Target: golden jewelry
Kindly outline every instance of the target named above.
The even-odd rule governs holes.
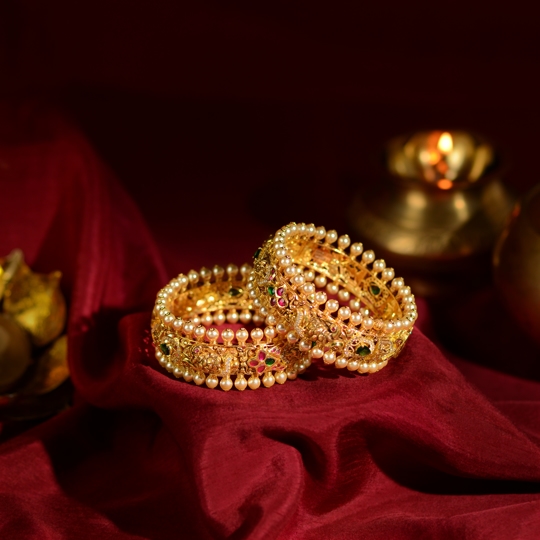
[[[374,372],[386,366],[389,359],[398,355],[411,332],[417,313],[414,297],[402,278],[395,278],[393,269],[387,268],[384,260],[376,259],[373,251],[364,251],[361,243],[351,244],[348,235],[338,236],[336,231],[310,225],[292,223],[282,228],[255,253],[253,271],[248,281],[249,293],[260,313],[276,325],[277,334],[284,336],[290,344],[296,344],[303,357],[295,367],[301,371],[311,364],[312,359],[322,358],[325,363],[363,373]]]
[[[299,353],[296,347],[280,336],[272,325],[252,329],[250,333],[243,327],[238,329],[226,328],[221,331],[216,327],[227,323],[233,325],[254,323],[259,324],[265,320],[253,310],[253,303],[247,291],[247,280],[252,269],[250,265],[245,264],[240,269],[231,263],[226,270],[216,265],[212,270],[204,268],[197,272],[193,270],[186,275],[181,274],[158,292],[152,320],[152,336],[156,350],[155,355],[160,364],[176,377],[200,385],[204,383],[210,388],[219,387],[228,392],[233,386],[242,391],[247,387],[257,389],[262,383],[266,388],[296,378],[298,370],[293,367],[299,361]]]

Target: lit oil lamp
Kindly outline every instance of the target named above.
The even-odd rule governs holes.
[[[421,295],[438,295],[452,292],[457,287],[463,287],[463,276],[467,274],[467,284],[471,285],[481,279],[489,278],[489,258],[494,243],[514,203],[514,197],[503,184],[500,177],[499,157],[491,145],[482,139],[464,131],[432,131],[417,133],[392,140],[387,146],[385,154],[385,169],[378,180],[358,194],[351,208],[350,223],[362,239],[390,262],[403,269]]]

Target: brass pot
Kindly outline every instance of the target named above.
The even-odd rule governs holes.
[[[525,332],[540,345],[540,183],[515,206],[507,225],[500,236],[494,251],[493,262],[495,282],[510,312]]]

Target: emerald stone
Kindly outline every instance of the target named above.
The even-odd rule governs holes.
[[[315,347],[316,343],[316,341],[312,341],[311,344],[311,348]]]
[[[361,346],[356,349],[356,354],[363,357],[368,355],[371,354],[371,351],[369,347],[367,346]]]
[[[265,363],[267,366],[271,366],[275,363],[275,359],[268,357],[265,362]]]
[[[261,252],[261,250],[262,249],[258,248],[255,253],[254,255],[254,259],[257,259],[259,256]]]
[[[231,288],[229,291],[229,295],[235,297],[240,295],[242,291],[236,288]]]
[[[370,287],[370,291],[373,295],[377,295],[380,294],[381,290],[380,289],[377,285],[373,284],[371,284]]]
[[[268,294],[271,296],[274,296],[275,292],[275,288],[273,286],[269,286],[267,290],[268,290]]]
[[[166,355],[170,355],[170,347],[165,343],[161,343],[159,346],[160,350]]]

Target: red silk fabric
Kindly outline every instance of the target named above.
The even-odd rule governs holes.
[[[164,270],[160,253],[135,205],[77,132],[57,116],[35,105],[0,108],[0,254],[20,246],[33,267],[43,272],[61,268],[69,304],[69,361],[76,392],[75,406],[52,419],[0,445],[0,537],[5,538],[175,539],[179,538],[380,539],[456,538],[535,539],[540,538],[540,384],[446,357],[421,331],[431,324],[428,309],[421,303],[421,319],[402,355],[377,375],[361,376],[316,365],[296,381],[265,390],[226,393],[179,382],[158,367],[149,335],[149,315],[156,291],[171,276]],[[191,252],[184,249],[197,233],[196,229],[179,238],[176,272],[189,270],[202,257],[208,266],[216,262],[204,247]],[[230,260],[244,248],[229,240]]]

